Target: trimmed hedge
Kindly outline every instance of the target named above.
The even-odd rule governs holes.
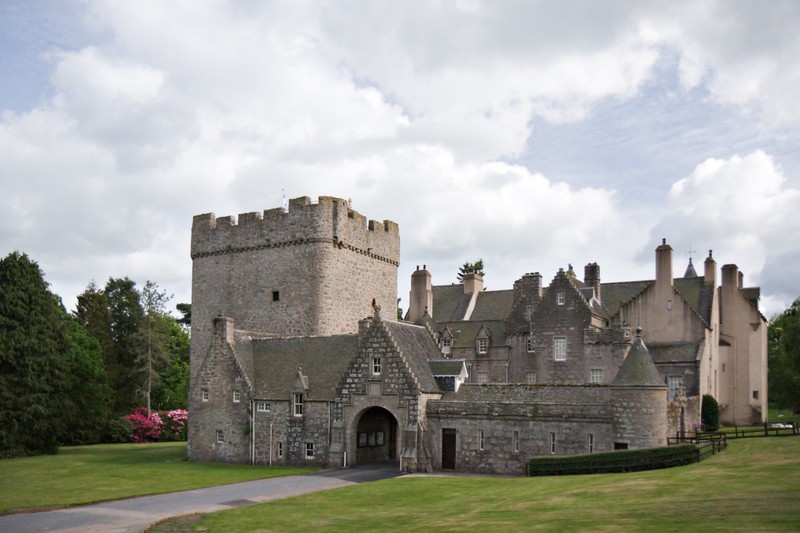
[[[557,456],[537,457],[530,460],[528,464],[528,476],[563,475],[601,473],[633,472],[685,465],[700,461],[700,452],[695,444],[685,444],[665,447],[634,450],[624,450],[575,456]]]

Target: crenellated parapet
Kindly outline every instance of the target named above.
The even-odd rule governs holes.
[[[191,248],[191,259],[299,245],[321,243],[362,255],[397,266],[399,262],[399,226],[389,219],[382,222],[370,220],[351,208],[347,200],[322,195],[315,204],[307,197],[296,198],[289,201],[288,209],[278,208],[217,218],[212,212],[193,217]]]

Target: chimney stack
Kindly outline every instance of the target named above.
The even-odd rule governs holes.
[[[656,248],[656,285],[673,287],[672,264],[672,249],[670,245],[666,244],[666,239],[662,239],[662,244]]]
[[[594,297],[599,300],[601,296],[600,269],[599,265],[595,262],[586,265],[584,271],[584,284],[588,287],[592,287],[594,290]]]
[[[704,263],[704,284],[709,285],[713,287],[716,285],[716,263],[712,255],[712,250],[709,250],[709,254]]]
[[[409,303],[408,321],[414,322],[422,318],[426,310],[431,317],[433,316],[433,305],[431,275],[427,270],[425,264],[421,270],[417,264],[417,270],[411,275],[411,285]]]

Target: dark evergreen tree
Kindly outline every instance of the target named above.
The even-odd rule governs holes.
[[[158,377],[154,384],[152,395],[153,407],[159,410],[186,409],[188,405],[189,365],[189,358],[190,340],[185,328],[180,325],[178,320],[166,314],[157,316],[157,329],[162,332],[163,349],[168,356],[164,364],[157,367]]]
[[[69,360],[65,355],[69,350],[69,340],[58,298],[51,293],[37,264],[26,255],[15,252],[0,260],[0,455],[5,456],[56,452],[59,438],[67,427],[67,420],[62,410],[63,394],[70,389],[68,382]]]
[[[459,273],[457,274],[457,278],[459,282],[463,282],[465,276],[469,274],[478,274],[485,277],[484,266],[482,259],[480,259],[474,263],[466,262],[459,268]]]
[[[131,413],[139,403],[138,393],[144,380],[142,371],[137,362],[142,350],[142,338],[139,332],[144,319],[144,313],[140,300],[140,296],[133,281],[127,278],[109,278],[105,288],[105,294],[108,304],[110,323],[109,327],[111,343],[109,352],[104,358],[112,392],[111,416],[121,416]]]
[[[186,327],[191,327],[191,303],[180,303],[176,304],[177,311],[183,316],[178,319],[178,323]]]

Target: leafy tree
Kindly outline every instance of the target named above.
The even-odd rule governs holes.
[[[154,381],[160,380],[160,377],[155,368],[168,361],[168,354],[165,349],[165,330],[160,326],[164,323],[161,319],[165,313],[167,302],[173,297],[167,295],[165,291],[161,291],[156,283],[148,280],[141,292],[141,302],[144,312],[143,342],[144,350],[138,359],[145,377],[144,393],[146,401],[147,416],[151,415],[151,396]]]
[[[795,410],[800,410],[800,299],[798,297],[788,309],[770,320],[768,332],[768,383],[770,398],[780,407],[789,407]]]
[[[459,273],[457,274],[457,278],[459,282],[463,282],[464,278],[469,274],[477,274],[481,276],[485,276],[484,265],[482,259],[480,259],[474,263],[466,262],[459,268]]]
[[[719,406],[715,398],[710,395],[706,394],[702,396],[701,413],[701,421],[703,429],[707,431],[715,431],[719,429],[720,421],[719,410]]]
[[[69,341],[58,300],[49,290],[39,266],[26,255],[15,252],[0,261],[0,456],[57,452],[58,438],[64,433],[66,420],[62,412],[63,393],[69,390],[68,384],[69,360],[64,355],[69,350]]]
[[[191,327],[191,303],[180,303],[176,304],[177,311],[183,316],[177,320],[178,323],[186,327]]]
[[[179,321],[164,313],[157,318],[161,323],[157,326],[163,335],[164,349],[168,356],[165,363],[158,370],[158,379],[154,384],[152,395],[153,404],[160,410],[186,409],[188,405],[190,339],[184,327],[180,325]]]

